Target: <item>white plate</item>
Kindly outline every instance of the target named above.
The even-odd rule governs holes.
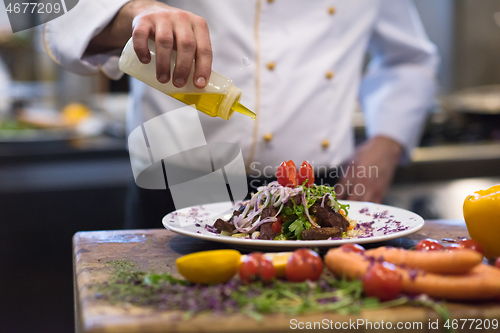
[[[420,230],[424,225],[423,218],[412,212],[403,209],[390,206],[365,202],[347,201],[340,201],[341,203],[350,205],[349,218],[356,220],[360,231],[356,237],[327,240],[317,240],[299,241],[295,240],[283,241],[237,238],[213,233],[206,229],[205,225],[212,226],[215,222],[216,218],[205,219],[206,216],[213,216],[227,207],[229,203],[217,203],[185,208],[169,214],[164,217],[162,221],[165,228],[177,233],[201,239],[218,242],[227,243],[237,248],[260,250],[283,250],[304,247],[331,247],[349,243],[371,243],[385,241],[414,233]],[[231,215],[223,216],[227,220]]]

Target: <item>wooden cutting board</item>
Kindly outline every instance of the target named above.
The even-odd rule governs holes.
[[[182,255],[198,251],[228,248],[224,245],[175,234],[165,229],[153,229],[149,230],[133,230],[82,232],[75,234],[73,241],[74,279],[76,332],[115,332],[119,333],[136,332],[283,332],[297,331],[302,326],[310,325],[317,330],[332,329],[340,329],[359,332],[380,332],[390,324],[395,330],[398,325],[407,325],[405,331],[426,332],[437,332],[444,331],[435,329],[436,322],[442,328],[443,322],[434,311],[424,308],[405,306],[395,308],[364,311],[357,315],[343,315],[332,313],[324,313],[300,316],[270,315],[265,316],[263,321],[257,321],[243,315],[233,315],[229,316],[206,314],[196,316],[188,320],[182,320],[182,312],[167,312],[134,306],[127,304],[111,305],[105,301],[95,299],[95,292],[91,286],[105,282],[110,276],[112,268],[104,264],[108,261],[123,259],[134,262],[136,269],[141,270],[168,273],[180,278],[175,266],[175,260]],[[423,229],[410,236],[371,245],[376,246],[386,245],[410,248],[421,239],[429,237],[439,240],[450,238],[469,237],[464,221],[450,220],[427,220]],[[458,331],[469,332],[471,323],[485,331],[499,331],[492,328],[487,330],[482,320],[496,320],[500,328],[500,304],[489,303],[475,304],[465,304],[451,303],[447,306],[459,325]],[[470,320],[461,330],[465,318]]]

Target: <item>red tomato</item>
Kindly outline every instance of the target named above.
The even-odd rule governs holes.
[[[297,168],[295,164],[292,160],[288,160],[290,161],[287,161],[287,169],[289,177],[293,184],[293,186],[297,185]]]
[[[313,185],[315,180],[314,173],[312,166],[306,161],[303,161],[297,176],[297,185],[303,185],[306,180],[308,182],[304,185],[310,189]]]
[[[496,259],[494,266],[498,268],[500,268],[500,257]]]
[[[484,252],[482,247],[477,241],[470,239],[464,239],[460,241],[459,240],[458,245],[462,248],[467,249],[474,250],[480,253],[484,256]]]
[[[277,218],[277,221],[273,222],[271,226],[273,232],[278,233],[280,233],[282,229],[282,219],[279,215]]]
[[[361,254],[363,254],[365,250],[363,247],[357,244],[345,244],[340,247],[344,252],[353,252]]]
[[[437,241],[433,239],[428,238],[422,240],[417,243],[416,248],[417,251],[438,251],[444,249],[444,246],[442,245]]]
[[[282,162],[278,168],[277,173],[277,179],[279,184],[283,186],[290,187],[295,187],[297,183],[296,177],[297,175],[297,170],[295,165],[292,160],[288,161],[286,161]]]
[[[453,244],[452,244],[446,247],[445,250],[450,251],[459,250],[463,248],[459,246],[459,245],[455,243]]]
[[[308,249],[302,248],[294,251],[288,260],[286,267],[286,276],[287,280],[294,282],[302,282],[307,280],[316,281],[321,276],[323,269],[323,263],[320,257],[317,253],[313,251]]]
[[[403,281],[402,276],[396,270],[395,265],[385,262],[380,263],[376,263],[369,268],[362,280],[363,282],[363,289],[366,295],[370,297],[375,297],[382,301],[388,301],[397,298],[401,292]]]
[[[253,281],[260,280],[264,282],[268,282],[276,276],[275,268],[271,260],[262,253],[258,252],[255,252],[248,255],[245,260],[240,267],[239,273],[241,280],[248,283]]]

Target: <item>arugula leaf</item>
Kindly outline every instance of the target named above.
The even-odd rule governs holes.
[[[298,204],[298,206],[292,198],[291,200],[293,204],[293,208],[294,214],[298,216],[299,218],[303,216],[305,211],[304,208],[305,207],[301,204]]]
[[[348,213],[349,205],[347,204],[341,204],[337,201],[335,192],[334,191],[334,187],[323,185],[316,185],[316,184],[309,188],[302,186],[303,190],[306,194],[308,208],[312,206],[316,201],[320,199],[326,194],[332,195],[334,203],[334,207],[331,208],[337,210],[341,209],[345,211],[347,217]]]
[[[282,233],[278,234],[276,237],[275,236],[273,240],[277,240],[278,241],[283,240],[287,240],[287,237],[283,234]]]
[[[283,223],[282,227],[282,231],[286,238],[287,239],[291,239],[289,238],[293,237],[293,233],[289,230],[289,226],[295,221],[291,220],[290,221]]]
[[[282,232],[274,239],[302,239],[301,235],[302,231],[311,228],[311,224],[305,213],[306,206],[304,207],[302,200],[298,203],[296,203],[293,197],[288,200],[293,204],[282,208],[280,215],[283,219]],[[296,194],[300,196],[305,195],[305,203],[308,209],[319,200],[322,200],[323,196],[327,194],[331,195],[333,199],[333,206],[327,205],[333,210],[337,212],[342,209],[345,213],[345,217],[348,214],[349,204],[340,204],[336,199],[334,188],[326,185],[313,185],[310,189],[303,185],[296,187],[302,187],[303,194]]]
[[[293,209],[290,207],[284,207],[281,214],[286,216],[287,215],[293,215],[295,214]]]

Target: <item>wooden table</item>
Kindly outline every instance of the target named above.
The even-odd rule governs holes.
[[[204,241],[173,233],[164,229],[134,230],[78,232],[73,239],[76,332],[83,332],[279,332],[292,331],[290,319],[295,318],[299,322],[321,322],[325,320],[344,324],[362,319],[371,323],[392,322],[395,328],[398,322],[409,323],[419,332],[440,332],[429,327],[429,323],[435,323],[439,318],[435,312],[429,309],[404,306],[395,308],[364,311],[358,315],[343,315],[328,313],[292,317],[283,315],[268,315],[262,322],[240,315],[214,317],[208,314],[199,315],[189,320],[181,320],[181,312],[165,312],[128,305],[110,305],[103,301],[95,299],[91,286],[103,282],[110,276],[111,268],[104,264],[108,261],[124,259],[134,262],[138,270],[164,272],[178,276],[175,265],[176,258],[185,254],[204,250],[226,248],[223,244]],[[386,242],[374,244],[374,246],[387,245],[409,248],[423,238],[431,237],[440,241],[444,238],[456,239],[468,236],[464,221],[454,220],[429,220],[418,233]],[[500,321],[500,305],[492,303],[484,304],[451,304],[447,305],[455,319],[495,319]],[[361,325],[351,331],[370,331],[369,326]],[[413,323],[422,323],[420,328]],[[462,330],[458,331],[468,332],[468,329]]]

